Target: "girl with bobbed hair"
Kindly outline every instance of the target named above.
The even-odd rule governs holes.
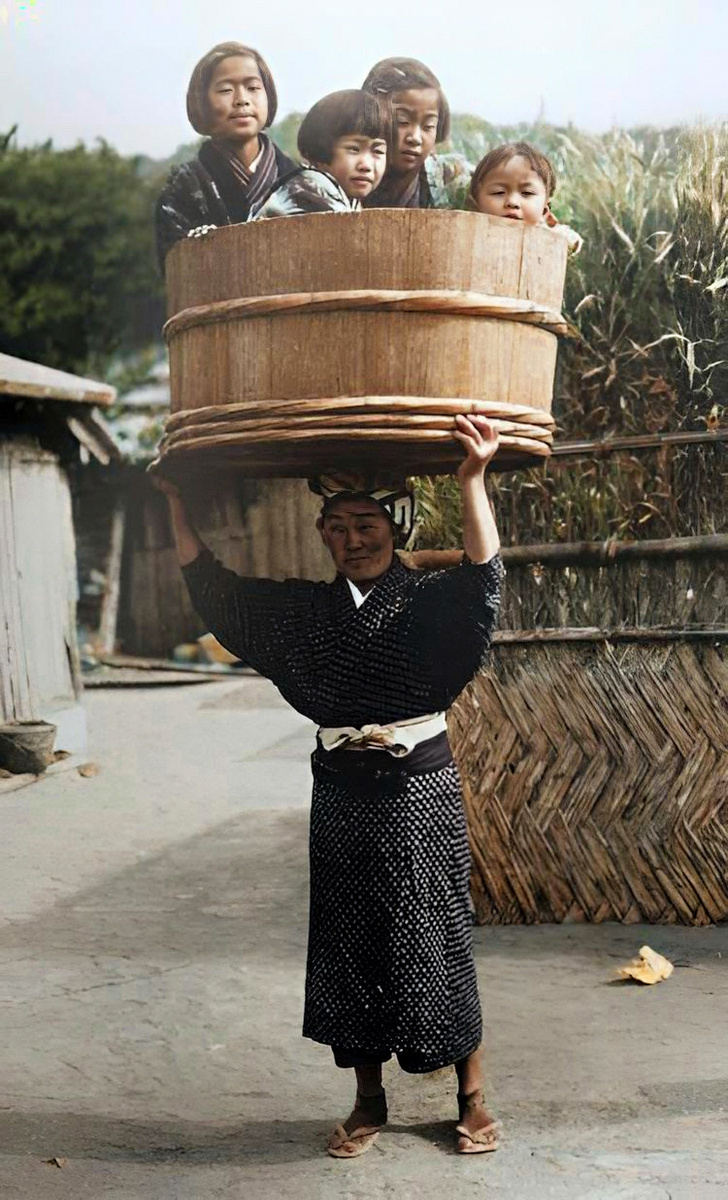
[[[274,81],[267,63],[255,49],[231,40],[214,46],[194,67],[187,91],[187,116],[196,132],[206,137],[195,159],[173,170],[159,198],[155,214],[158,256],[162,267],[172,244],[197,230],[245,222],[253,208],[270,191],[280,177],[295,169],[296,164],[273,143],[266,131],[275,118],[278,100]]]
[[[391,135],[391,112],[388,104],[383,105],[371,93],[361,90],[345,90],[329,94],[315,104],[303,120],[298,135],[298,148],[305,165],[278,182],[261,207],[253,212],[252,220],[310,213],[359,211],[363,200],[377,188],[384,174]]]
[[[439,80],[426,65],[415,59],[396,57],[382,60],[371,69],[363,84],[363,89],[391,103],[393,114],[393,141],[384,178],[375,194],[364,201],[366,207],[422,208],[448,206],[447,190],[455,179],[468,170],[465,160],[459,161],[459,156],[448,156],[447,170],[433,155],[435,146],[446,141],[450,133],[450,107]]]

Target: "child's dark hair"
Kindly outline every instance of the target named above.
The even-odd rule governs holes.
[[[362,90],[349,89],[329,94],[315,104],[306,115],[299,129],[297,143],[300,154],[309,162],[329,163],[332,159],[334,146],[337,140],[348,135],[355,135],[384,140],[390,144],[392,127],[391,110],[375,96]]]
[[[270,69],[264,59],[256,50],[237,42],[224,42],[216,45],[201,58],[193,70],[188,87],[186,102],[188,118],[196,132],[204,135],[209,132],[210,118],[210,106],[207,94],[216,66],[227,57],[250,57],[255,61],[267,96],[268,106],[267,127],[275,120],[278,102],[276,89]]]
[[[437,144],[445,141],[450,135],[450,107],[438,79],[426,65],[415,59],[394,57],[382,60],[371,69],[362,86],[364,90],[378,96],[385,96],[390,98],[395,94],[406,90],[432,88],[438,92],[438,121],[436,137]]]
[[[555,190],[557,181],[554,169],[548,158],[533,146],[525,142],[508,142],[495,147],[484,156],[475,169],[472,176],[469,190],[471,199],[475,202],[477,190],[485,177],[494,169],[514,157],[522,157],[528,161],[532,169],[545,184],[547,201],[551,198]]]

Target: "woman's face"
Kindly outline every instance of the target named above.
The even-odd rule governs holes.
[[[337,571],[343,574],[362,590],[372,586],[391,566],[394,549],[394,540],[391,522],[376,501],[365,499],[351,499],[343,498],[330,508],[321,523],[321,536],[332,556]]]
[[[209,135],[215,139],[244,142],[256,137],[265,126],[268,118],[268,100],[264,85],[255,59],[249,56],[231,56],[220,61],[215,68],[208,90],[208,102],[210,114]]]
[[[364,199],[378,186],[384,173],[387,159],[387,142],[383,139],[374,139],[358,134],[341,137],[334,144],[331,161],[327,164],[316,164],[323,166],[339,183],[350,199]]]
[[[436,88],[417,88],[396,93],[392,96],[395,130],[395,147],[390,160],[390,168],[399,174],[418,171],[428,156],[433,152],[436,142],[439,113],[439,96]]]
[[[535,226],[541,222],[548,206],[545,183],[533,169],[529,160],[521,156],[513,156],[488,172],[478,185],[475,196],[478,211],[492,215],[520,221]]]

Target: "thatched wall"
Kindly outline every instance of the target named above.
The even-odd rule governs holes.
[[[656,445],[551,461],[542,475],[505,476],[493,481],[495,504],[505,536],[507,569],[500,624],[489,665],[460,698],[451,715],[452,740],[463,777],[473,855],[473,889],[478,921],[495,923],[574,920],[607,920],[703,923],[728,919],[728,487],[728,449],[722,435],[709,442]]]
[[[451,714],[451,737],[463,778],[473,857],[473,894],[480,923],[604,920],[705,923],[728,919],[728,630],[720,634],[659,636],[644,630],[638,640],[608,639],[595,632],[589,640],[569,640],[569,631],[554,631],[554,641],[498,641],[489,666],[462,695]]]
[[[710,554],[670,559],[620,559],[607,566],[576,566],[550,567],[537,563],[508,567],[499,624],[501,629],[565,628],[587,626],[609,629],[620,627],[678,627],[728,625],[728,560],[724,554],[720,556]]]

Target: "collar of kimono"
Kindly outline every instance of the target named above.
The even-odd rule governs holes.
[[[311,164],[303,164],[302,171],[307,171],[314,172],[326,178],[337,189],[345,203],[354,211],[358,211],[362,208],[361,201],[355,198],[349,197],[342,185],[332,174],[323,167]]]
[[[237,157],[232,147],[223,141],[210,141],[203,143],[198,155],[200,159],[213,173],[216,171],[224,176],[227,183],[240,193],[250,208],[269,191],[276,178],[277,172],[277,165],[274,146],[271,139],[263,132],[258,135],[260,147],[253,171],[243,165]]]
[[[422,202],[422,191],[429,192],[425,164],[414,175],[402,188],[401,178],[393,174],[386,175],[365,203],[365,207],[383,207],[412,208],[427,207]]]

